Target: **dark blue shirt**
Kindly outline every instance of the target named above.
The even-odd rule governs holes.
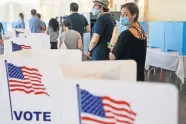
[[[110,13],[105,13],[99,17],[93,27],[93,33],[99,34],[100,36],[99,40],[96,46],[93,50],[92,55],[92,59],[95,60],[107,60],[109,56],[109,50],[107,46],[107,42],[110,42],[111,38],[112,38],[113,30],[116,24],[115,20],[114,19]]]
[[[78,13],[72,13],[72,14],[65,18],[66,21],[66,19],[70,21],[72,25],[72,29],[80,33],[83,39],[83,35],[85,31],[86,26],[88,26],[88,22],[86,18],[82,15]]]

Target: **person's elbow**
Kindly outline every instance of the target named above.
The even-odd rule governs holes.
[[[97,44],[99,40],[100,36],[99,34],[94,33],[94,34],[91,41],[93,44]]]

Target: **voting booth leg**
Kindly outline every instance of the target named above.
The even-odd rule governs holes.
[[[6,71],[7,79],[8,88],[9,94],[10,107],[11,111],[11,118],[13,121],[13,114],[12,105],[11,96],[10,89],[9,80],[9,76],[7,64],[7,60],[5,60]]]
[[[78,102],[79,116],[79,124],[82,124],[81,119],[81,108],[82,110],[81,103],[81,95],[79,85],[77,83],[76,88],[77,86],[77,94]]]

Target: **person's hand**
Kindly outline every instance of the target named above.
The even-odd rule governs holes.
[[[90,58],[91,58],[91,53],[88,51],[86,54],[87,57]]]
[[[0,44],[3,44],[3,40],[0,40]]]

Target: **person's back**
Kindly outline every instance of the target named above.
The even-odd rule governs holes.
[[[65,42],[65,46],[66,45],[68,49],[77,49],[79,39],[81,39],[81,38],[80,34],[76,31],[72,30],[68,30],[70,31],[64,32],[62,33],[60,39],[61,37],[61,41]]]
[[[78,13],[72,13],[71,15],[66,18],[72,23],[72,29],[80,33],[83,38],[83,33],[85,32],[85,28],[88,24],[88,23],[85,17],[82,15]]]
[[[69,20],[70,21],[72,25],[72,29],[80,33],[80,34],[83,39],[83,35],[86,30],[88,31],[87,27],[88,25],[87,19],[82,15],[78,13],[78,11],[79,7],[77,3],[71,3],[70,6],[70,11],[73,13],[67,17],[66,18],[65,20]]]
[[[30,26],[31,33],[41,33],[41,21],[36,17],[32,17],[29,21],[29,28]]]
[[[31,12],[32,17],[31,18],[29,21],[29,27],[31,31],[31,33],[41,33],[41,31],[43,27],[43,25],[40,19],[36,17],[36,13],[37,14],[36,10],[33,9]]]

